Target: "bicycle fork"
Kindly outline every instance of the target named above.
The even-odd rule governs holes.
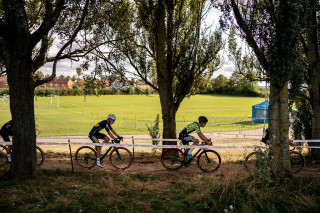
[[[116,152],[119,159],[122,160],[123,158],[119,151],[115,146],[114,149]]]

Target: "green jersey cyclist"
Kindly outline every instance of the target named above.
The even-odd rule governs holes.
[[[94,143],[99,143],[99,140],[97,139],[103,139],[103,143],[108,143],[110,140],[110,136],[116,143],[120,143],[120,139],[121,140],[124,138],[120,136],[114,131],[111,125],[115,123],[116,117],[114,114],[109,114],[106,120],[101,121],[96,124],[95,125],[89,133],[89,136],[88,136],[92,141]],[[103,168],[105,166],[101,164],[100,159],[101,151],[102,147],[101,146],[97,146],[96,148],[97,152],[97,158],[96,163],[99,167]],[[105,129],[107,132],[109,136],[109,137],[106,135],[99,132],[103,129]]]
[[[211,145],[212,145],[211,140],[210,142],[211,139],[206,138],[202,132],[201,133],[200,127],[205,127],[208,120],[205,116],[201,116],[198,118],[198,122],[194,122],[188,125],[184,128],[182,130],[179,134],[179,138],[185,146],[189,144],[189,142],[193,142],[192,146],[193,145],[197,145],[199,144],[199,140],[189,134],[193,132],[196,132],[202,141],[203,140],[206,144]],[[188,156],[192,159],[194,159],[194,157],[192,155],[194,148],[190,148],[192,149],[186,149],[186,152]]]

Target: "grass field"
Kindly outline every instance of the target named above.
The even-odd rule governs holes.
[[[40,132],[40,136],[87,135],[90,130],[95,123],[106,118],[107,114],[112,113],[118,117],[114,127],[119,134],[147,134],[146,125],[150,125],[155,119],[158,113],[161,121],[161,111],[159,95],[107,95],[105,96],[89,96],[85,97],[81,96],[59,96],[59,104],[57,97],[53,97],[51,102],[51,97],[37,97],[35,104],[35,111]],[[225,96],[197,95],[185,99],[178,110],[176,118],[177,122],[177,132],[181,129],[188,123],[196,120],[199,115],[206,115],[209,119],[209,123],[220,124],[251,124],[251,109],[252,105],[263,102],[264,98],[235,97]],[[1,122],[3,123],[11,119],[9,105],[8,101],[0,104],[0,112]],[[212,132],[212,125],[207,125],[203,132]],[[162,127],[162,122],[159,126]]]
[[[133,166],[127,170],[122,172],[112,169],[108,165],[104,168],[95,168],[91,170],[77,169],[74,175],[70,171],[70,166],[63,169],[40,169],[37,173],[37,177],[32,180],[21,181],[15,180],[8,180],[0,176],[0,192],[2,196],[0,200],[0,212],[84,212],[126,212],[130,213],[141,212],[224,212],[233,213],[240,212],[247,213],[264,212],[268,213],[287,212],[307,213],[320,211],[320,179],[315,175],[310,176],[303,174],[289,179],[279,180],[275,179],[268,187],[255,178],[249,176],[241,163],[224,163],[219,170],[213,173],[204,173],[199,171],[194,162],[190,167],[175,171],[169,171],[164,168],[159,161],[159,155],[143,154],[136,156]],[[67,165],[69,158],[64,159],[60,157],[51,160],[60,161]],[[4,171],[0,167],[0,174]]]

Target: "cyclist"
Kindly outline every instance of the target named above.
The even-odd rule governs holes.
[[[4,141],[10,141],[9,136],[12,136],[13,135],[12,120],[11,120],[7,122],[2,126],[2,127],[0,131],[0,134]],[[7,157],[9,164],[11,161],[11,146],[8,145],[7,152]]]
[[[116,117],[114,114],[110,114],[107,116],[107,120],[103,120],[99,122],[95,125],[94,126],[90,132],[88,137],[92,140],[93,143],[99,143],[99,140],[97,139],[103,139],[103,143],[107,143],[111,140],[110,139],[107,135],[99,132],[103,129],[105,129],[110,137],[115,140],[116,143],[120,143],[120,139],[121,140],[124,138],[120,136],[113,130],[113,129],[111,125],[115,123]],[[101,146],[97,146],[96,148],[97,152],[97,159],[96,164],[100,167],[102,168],[106,165],[102,165],[100,161],[101,150]]]
[[[182,142],[184,146],[185,145],[189,144],[189,142],[193,142],[192,146],[193,145],[197,145],[199,144],[199,140],[189,134],[193,132],[196,132],[202,141],[203,140],[206,144],[211,145],[212,145],[211,140],[210,142],[211,139],[206,138],[202,132],[201,133],[200,127],[205,127],[208,120],[205,116],[201,116],[198,118],[198,122],[194,122],[190,124],[189,124],[184,128],[182,130],[179,134],[179,138]],[[191,159],[195,159],[194,158],[192,155],[194,148],[190,148],[192,149],[186,149],[187,157],[188,155]]]
[[[268,128],[266,128],[263,136],[261,141],[268,145],[269,137],[269,132]],[[298,145],[294,143],[292,139],[289,139],[289,144],[292,146],[296,146]]]

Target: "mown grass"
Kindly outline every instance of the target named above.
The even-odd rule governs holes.
[[[224,176],[211,176],[203,174],[183,176],[173,173],[158,175],[144,173],[130,174],[126,173],[108,174],[104,172],[80,172],[73,174],[60,170],[51,171],[42,169],[35,180],[21,181],[11,181],[1,180],[0,185],[1,196],[0,203],[0,212],[224,212],[227,208],[231,213],[230,206],[236,209],[232,212],[320,212],[320,182],[318,178],[294,178],[275,183],[267,189],[256,185],[253,179],[245,178],[229,181]]]
[[[85,98],[82,96],[59,96],[59,109],[57,106],[57,98],[53,97],[51,106],[51,97],[38,97],[35,103],[35,111],[40,132],[40,136],[84,135],[87,135],[90,130],[95,123],[105,118],[110,113],[116,114],[117,120],[114,127],[119,134],[147,134],[146,124],[151,125],[150,121],[154,121],[158,113],[161,119],[161,111],[159,95],[106,95],[104,96],[88,96]],[[251,124],[251,113],[252,105],[262,102],[264,98],[238,97],[203,95],[196,95],[185,99],[182,103],[176,115],[177,125],[177,132],[181,129],[188,123],[196,120],[201,115],[206,115],[209,119],[209,123],[220,124],[232,124],[244,125]],[[0,116],[3,123],[11,118],[8,100],[5,104],[0,103]],[[207,125],[203,132],[212,132],[212,125]],[[134,126],[133,120],[137,121]],[[226,127],[220,126],[221,130]],[[159,126],[162,127],[162,121]]]

